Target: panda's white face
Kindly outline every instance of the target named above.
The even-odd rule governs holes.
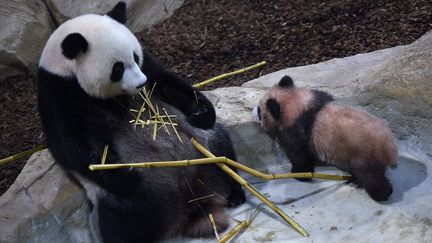
[[[140,69],[143,59],[141,46],[135,36],[122,24],[107,16],[90,14],[74,18],[64,23],[52,34],[45,47],[40,62],[40,67],[54,74],[65,77],[76,77],[82,89],[88,94],[93,97],[105,99],[124,94],[132,95],[138,93],[145,83],[147,79]]]

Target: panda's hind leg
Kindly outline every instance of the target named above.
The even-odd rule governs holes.
[[[385,176],[385,168],[361,168],[356,170],[352,170],[351,172],[354,178],[354,183],[358,184],[359,186],[364,188],[371,198],[376,201],[385,201],[389,198],[393,191],[392,185],[389,181]]]
[[[211,238],[215,236],[214,227],[210,220],[209,216],[210,212],[214,220],[216,229],[219,234],[224,231],[228,228],[229,224],[229,218],[225,211],[223,207],[215,207],[208,210],[197,212],[193,215],[190,216],[189,221],[185,226],[183,230],[183,235],[187,237],[198,238],[198,237],[205,238]]]
[[[221,124],[217,123],[215,125],[215,138],[210,141],[210,150],[217,156],[224,156],[233,160],[236,160],[236,155],[229,135],[226,129]],[[224,176],[228,182],[230,188],[230,192],[227,199],[229,207],[235,207],[245,202],[246,199],[244,191],[241,185],[228,176],[225,172]],[[231,168],[235,171],[237,169]]]
[[[103,242],[108,243],[128,242],[132,243],[137,242],[157,242],[164,238],[166,230],[163,226],[166,225],[165,219],[158,209],[146,209],[146,206],[129,200],[122,200],[113,196],[112,198],[106,197],[99,197],[97,211],[98,209],[98,218],[100,234]]]

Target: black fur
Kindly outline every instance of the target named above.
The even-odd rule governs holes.
[[[281,116],[281,111],[280,106],[276,100],[271,98],[269,99],[268,99],[266,103],[267,109],[268,109],[275,120],[279,120]]]
[[[280,79],[282,80],[280,80],[278,85],[281,87],[289,88],[294,86],[294,83],[291,77],[287,75],[285,75],[285,76]]]
[[[65,57],[72,60],[73,59],[81,52],[81,53],[85,53],[86,52],[88,48],[88,44],[86,40],[81,34],[77,33],[72,33],[65,37],[61,44],[62,52]]]
[[[243,189],[214,165],[199,166],[194,169],[164,169],[141,170],[130,169],[97,171],[90,171],[87,165],[99,163],[104,145],[110,145],[107,161],[111,163],[123,163],[112,143],[114,133],[126,125],[129,119],[129,113],[113,99],[103,100],[91,97],[82,90],[75,78],[65,78],[54,75],[41,68],[38,72],[38,106],[48,146],[55,160],[67,171],[77,172],[105,189],[109,193],[98,199],[98,209],[101,234],[104,242],[154,242],[162,239],[167,233],[167,227],[174,222],[170,215],[187,210],[190,220],[184,224],[193,223],[194,215],[199,219],[203,214],[202,209],[207,213],[214,207],[212,199],[200,201],[199,208],[195,203],[187,204],[188,200],[214,193],[206,185],[212,185],[215,179],[227,185],[231,190],[228,194],[228,198],[235,206],[245,201]],[[184,175],[190,182],[193,194],[178,196],[179,190],[173,187],[159,187],[152,173],[161,173],[162,170],[168,173],[179,173],[183,171]],[[217,137],[210,141],[209,147],[217,155],[227,155],[235,160],[235,155],[228,134],[220,125],[216,125]],[[129,96],[123,96],[115,98],[125,106],[134,101]],[[188,194],[189,189],[181,178],[178,184],[184,194]],[[167,197],[177,199],[173,201],[167,201]],[[219,225],[224,230],[227,225]],[[199,178],[204,184],[198,183]]]
[[[296,119],[293,125],[278,133],[278,138],[292,164],[292,172],[314,172],[314,166],[315,162],[318,162],[318,157],[311,145],[312,128],[313,128],[316,117],[319,112],[325,105],[333,100],[332,96],[324,92],[313,90],[314,98],[308,108],[300,117]],[[311,179],[298,179],[304,181],[308,181]]]
[[[197,158],[201,156],[190,144],[178,144],[176,138],[172,138],[167,135],[158,135],[158,139],[165,139],[156,143],[149,143],[150,139],[144,130],[134,131],[128,123],[131,118],[125,107],[135,108],[140,102],[128,96],[120,96],[105,100],[91,97],[81,88],[76,77],[65,77],[49,73],[42,65],[38,71],[38,107],[48,146],[55,160],[72,176],[80,175],[91,181],[98,187],[105,189],[97,193],[98,198],[90,197],[98,213],[102,242],[155,242],[182,232],[186,235],[197,236],[188,226],[207,220],[207,214],[215,211],[224,221],[223,207],[228,206],[226,202],[216,197],[204,199],[198,203],[186,203],[190,200],[212,194],[223,195],[235,206],[245,201],[245,196],[241,187],[214,165],[193,166],[182,168],[129,169],[94,171],[88,169],[89,164],[99,164],[105,144],[109,146],[107,161],[111,163],[117,163],[185,159]],[[235,160],[235,154],[227,131],[221,126],[215,123],[215,112],[212,104],[202,93],[194,89],[191,85],[162,68],[152,57],[145,53],[142,68],[149,81],[150,86],[157,83],[153,96],[157,102],[164,101],[168,109],[179,115],[179,111],[183,113],[186,120],[179,120],[178,131],[185,137],[197,136],[205,140],[209,149],[219,156],[225,155]],[[79,54],[86,52],[89,44],[80,34],[74,33],[65,38],[61,45],[64,55],[71,60]],[[122,23],[126,22],[125,5],[122,1],[107,15]],[[205,237],[213,237],[212,227],[205,227],[200,233]],[[226,229],[228,222],[216,223],[220,230]],[[138,56],[134,55],[135,62],[139,61]],[[75,178],[82,183],[80,176]],[[112,80],[118,80],[117,74]],[[84,188],[89,185],[83,183]],[[204,131],[198,128],[209,129]]]
[[[203,129],[207,129],[212,128],[216,120],[216,114],[213,106],[211,103],[202,93],[195,89],[185,81],[173,74],[167,71],[154,59],[150,53],[144,52],[144,60],[142,68],[143,72],[147,77],[150,88],[155,82],[156,84],[155,93],[160,99],[182,111],[187,117],[189,123],[194,126]]]
[[[38,102],[39,112],[44,128],[48,146],[55,159],[67,170],[78,172],[94,181],[104,188],[116,194],[126,197],[133,197],[138,188],[140,179],[137,172],[130,172],[127,170],[91,172],[88,168],[89,164],[99,163],[102,153],[101,149],[106,145],[111,145],[112,135],[118,125],[115,121],[125,118],[124,110],[113,100],[103,100],[91,98],[81,88],[75,78],[63,78],[53,75],[41,68],[38,70]],[[109,150],[107,161],[114,163],[120,160],[114,150]],[[126,97],[119,97],[119,99],[126,101]],[[118,183],[111,183],[116,180]],[[81,116],[85,113],[85,117]],[[92,137],[92,141],[88,140]]]
[[[216,132],[218,135],[219,139],[212,140],[208,147],[217,148],[217,149],[212,151],[215,156],[224,156],[235,161],[237,158],[229,135],[226,129],[220,124],[216,123],[215,128]],[[235,181],[231,179],[231,183],[230,188],[231,186],[231,191],[227,199],[230,207],[235,207],[245,202],[246,198],[243,190],[241,185]],[[220,176],[229,177],[225,172]],[[236,171],[238,170],[235,168],[230,168]]]
[[[162,65],[157,62],[150,53],[143,51],[144,61],[143,60],[142,70],[147,77],[149,82],[147,82],[151,88],[155,82],[157,86],[155,90],[156,95],[162,100],[183,112],[186,116],[189,123],[198,128],[205,129],[209,129],[214,126],[216,119],[216,114],[213,106],[209,100],[200,92],[188,83],[162,67]],[[124,24],[126,21],[126,4],[123,2],[119,2],[107,15]]]
[[[110,78],[112,82],[117,82],[121,80],[123,76],[124,70],[124,64],[121,62],[117,62],[113,65],[112,70],[110,77]]]
[[[126,5],[124,2],[118,2],[113,9],[109,12],[106,14],[110,17],[122,24],[124,24],[127,22]]]
[[[365,189],[371,198],[376,201],[383,201],[387,200],[393,191],[392,185],[389,181],[385,176],[385,168],[351,168],[347,171],[353,175],[353,181],[359,186]]]

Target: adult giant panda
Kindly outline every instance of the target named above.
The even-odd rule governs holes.
[[[224,207],[237,205],[245,201],[244,193],[240,186],[213,165],[176,168],[126,169],[107,171],[90,171],[87,166],[99,163],[104,146],[109,145],[107,161],[111,163],[126,163],[190,159],[204,157],[188,142],[192,136],[219,156],[235,157],[230,138],[221,125],[215,123],[215,111],[208,99],[185,82],[164,69],[143,51],[137,39],[124,25],[126,21],[126,5],[120,1],[106,16],[90,14],[74,18],[62,24],[50,37],[43,51],[38,71],[38,100],[39,110],[48,146],[55,160],[78,182],[83,186],[97,213],[97,232],[104,242],[152,242],[180,235],[194,237],[211,237],[214,233],[207,214],[212,213],[219,231],[228,227],[228,218]],[[159,132],[156,141],[152,140],[151,129],[135,129],[127,122],[132,118],[127,108],[142,105],[130,95],[137,94],[146,83],[152,87],[157,82],[152,101],[167,109],[168,113],[176,115],[177,130],[184,143],[179,142],[178,137]],[[192,199],[209,195],[215,196],[188,203]]]

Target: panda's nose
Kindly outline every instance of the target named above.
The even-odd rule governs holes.
[[[144,83],[141,84],[137,86],[136,85],[136,89],[140,89],[146,84]]]

